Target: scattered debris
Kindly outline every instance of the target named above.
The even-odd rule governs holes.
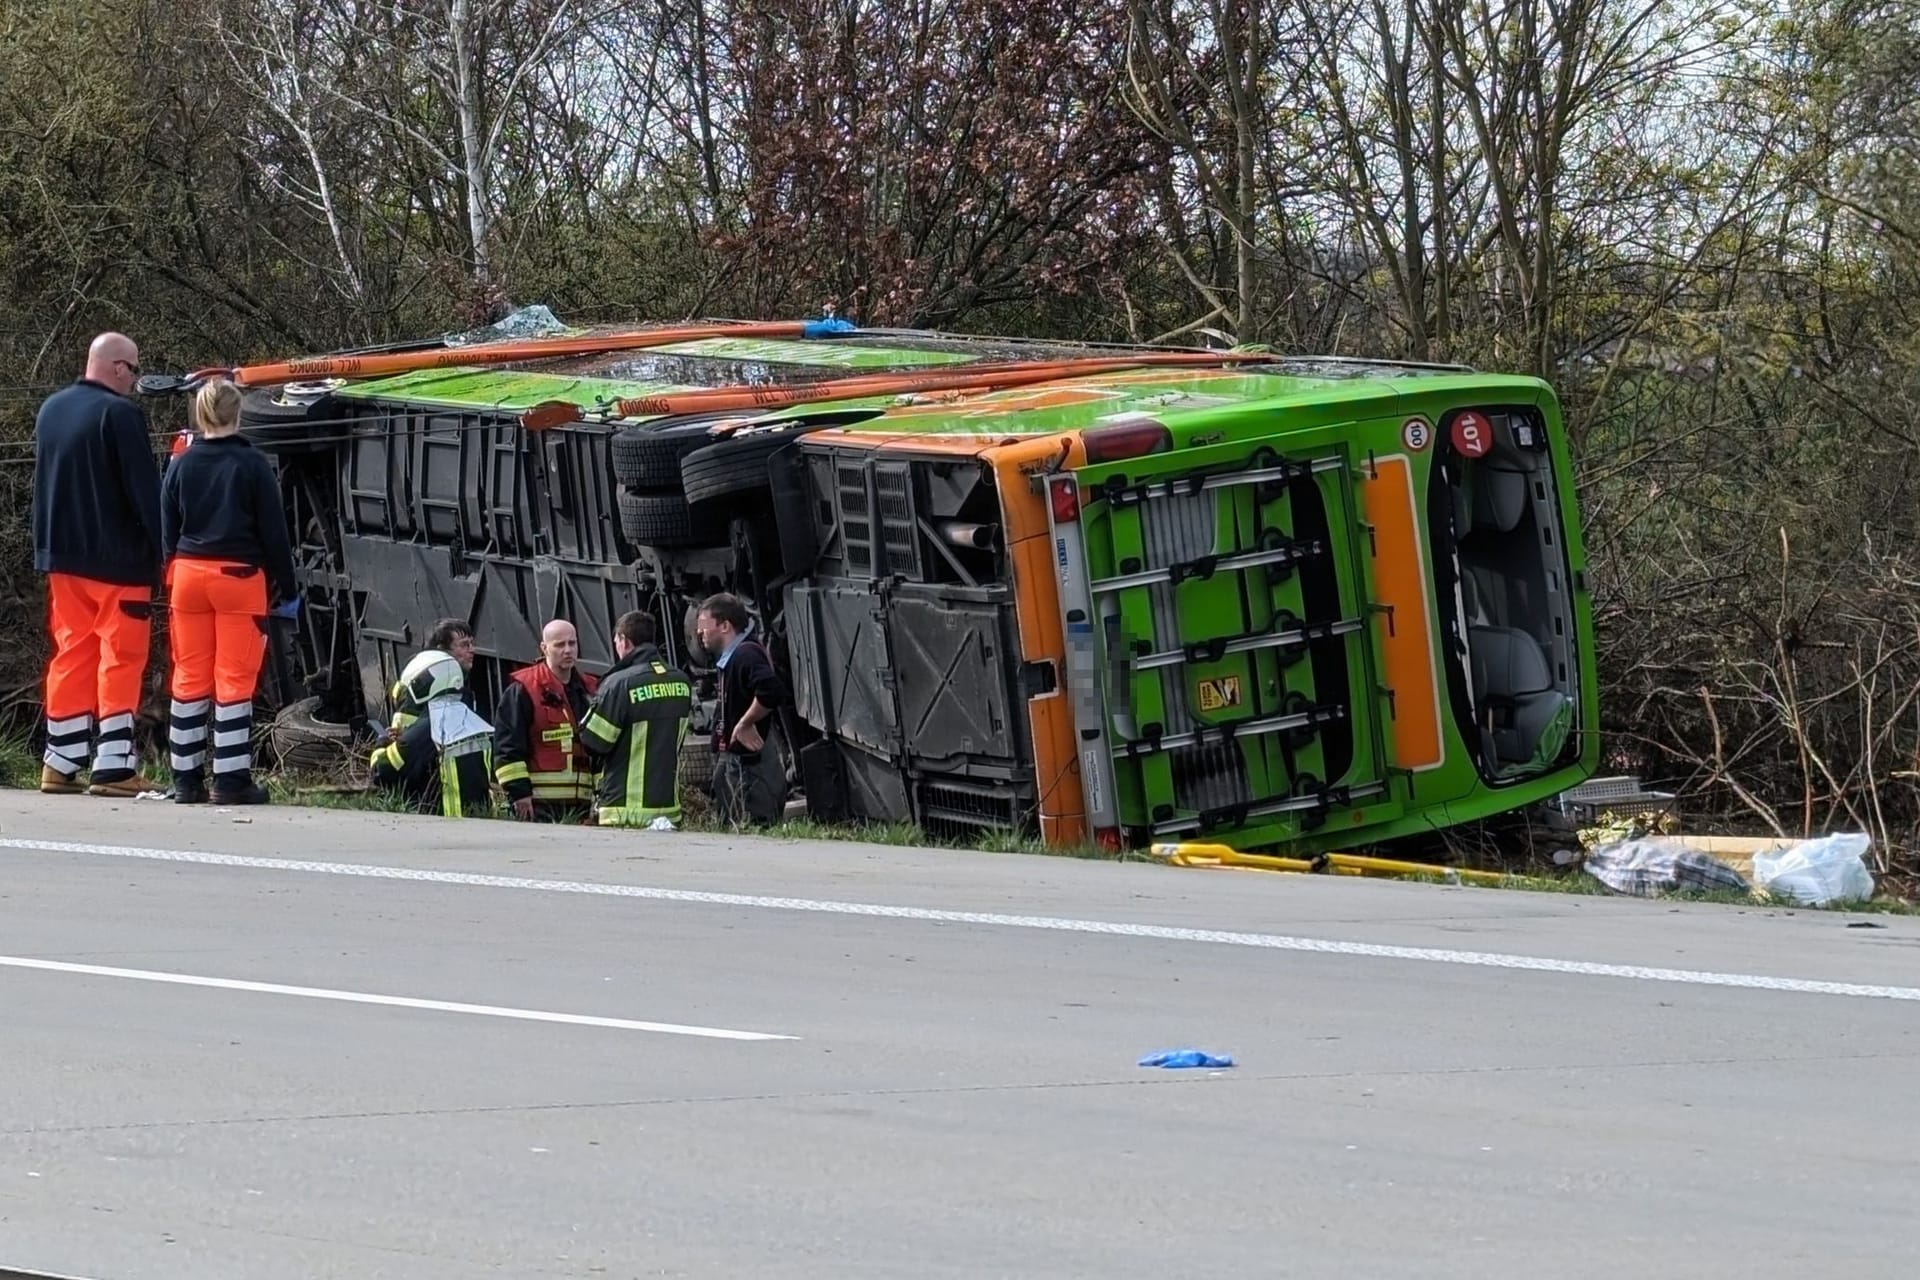
[[[543,303],[514,308],[499,320],[489,325],[462,333],[444,334],[442,340],[447,347],[459,347],[482,343],[518,339],[532,339],[562,336],[572,332]]]
[[[1647,810],[1608,810],[1600,814],[1594,824],[1580,830],[1576,835],[1582,849],[1589,851],[1605,846],[1657,836],[1673,836],[1678,834],[1678,820],[1670,811],[1651,809]]]
[[[1555,797],[1544,805],[1550,823],[1564,831],[1606,825],[1615,813],[1626,812],[1661,815],[1666,822],[1674,820],[1673,805],[1675,797],[1672,793],[1646,790],[1636,776],[1614,776],[1592,779]]]
[[[1709,854],[1690,849],[1675,839],[1651,837],[1621,839],[1588,849],[1583,868],[1599,882],[1615,892],[1642,897],[1656,897],[1666,893],[1732,891],[1750,894],[1751,886],[1739,872]]]
[[[1863,859],[1870,845],[1870,837],[1861,833],[1843,833],[1796,842],[1780,850],[1757,853],[1753,859],[1756,885],[1770,894],[1810,906],[1869,900],[1874,894],[1874,880]]]
[[[1200,1068],[1229,1068],[1235,1065],[1231,1056],[1213,1055],[1197,1049],[1166,1050],[1143,1058],[1137,1063],[1141,1067],[1155,1067],[1171,1069]]]

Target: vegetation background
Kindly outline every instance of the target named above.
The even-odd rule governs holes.
[[[1920,0],[398,0],[0,0],[0,605],[16,639],[0,657],[0,703],[24,723],[36,713],[42,595],[26,542],[31,417],[39,398],[77,373],[88,337],[111,325],[136,336],[150,370],[277,356],[471,327],[502,301],[548,303],[566,320],[814,316],[826,303],[862,323],[1133,340],[1221,337],[1293,350],[1443,360],[1544,375],[1558,387],[1575,438],[1598,606],[1609,764],[1679,789],[1689,813],[1795,834],[1840,826],[1870,831],[1897,871],[1920,871],[1920,519],[1914,470],[1920,459]]]

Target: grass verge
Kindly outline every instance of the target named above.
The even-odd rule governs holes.
[[[1010,832],[993,832],[965,839],[940,838],[912,824],[829,824],[802,817],[753,833],[782,841],[831,840],[882,845],[1075,858],[1084,860],[1156,862],[1152,857],[1135,852],[1114,853],[1091,845],[1061,848]],[[391,813],[411,812],[408,806],[390,794],[344,786],[332,775],[292,772],[261,773],[275,805]],[[1818,909],[1763,894],[1722,891],[1663,894],[1645,901],[1688,902],[1785,911],[1829,911],[1855,914],[1920,915],[1920,903],[1884,893],[1867,903]],[[1620,897],[1594,878],[1578,870],[1550,875],[1531,870],[1508,873],[1498,885],[1470,885],[1466,887],[1600,897]],[[37,787],[42,760],[27,740],[16,735],[0,735],[0,788],[33,789]],[[706,814],[682,822],[681,830],[704,834],[730,834],[728,826]],[[171,784],[165,760],[148,760],[144,772],[160,787]],[[1456,884],[1438,867],[1431,876],[1398,877],[1415,883]]]

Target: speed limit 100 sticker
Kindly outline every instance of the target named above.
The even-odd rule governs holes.
[[[1403,424],[1403,442],[1408,449],[1417,452],[1426,450],[1432,442],[1432,427],[1423,419],[1415,417],[1408,420]]]
[[[1475,411],[1466,411],[1456,416],[1451,427],[1451,436],[1454,447],[1463,455],[1469,458],[1483,457],[1490,449],[1493,441],[1491,423],[1484,415]]]

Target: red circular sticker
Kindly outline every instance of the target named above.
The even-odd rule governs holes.
[[[1403,444],[1411,451],[1423,451],[1429,447],[1432,439],[1432,428],[1423,418],[1409,418],[1403,425]]]
[[[1468,411],[1456,416],[1451,427],[1451,440],[1456,450],[1467,458],[1478,458],[1484,456],[1491,448],[1493,436],[1491,423],[1484,415],[1474,411]]]

